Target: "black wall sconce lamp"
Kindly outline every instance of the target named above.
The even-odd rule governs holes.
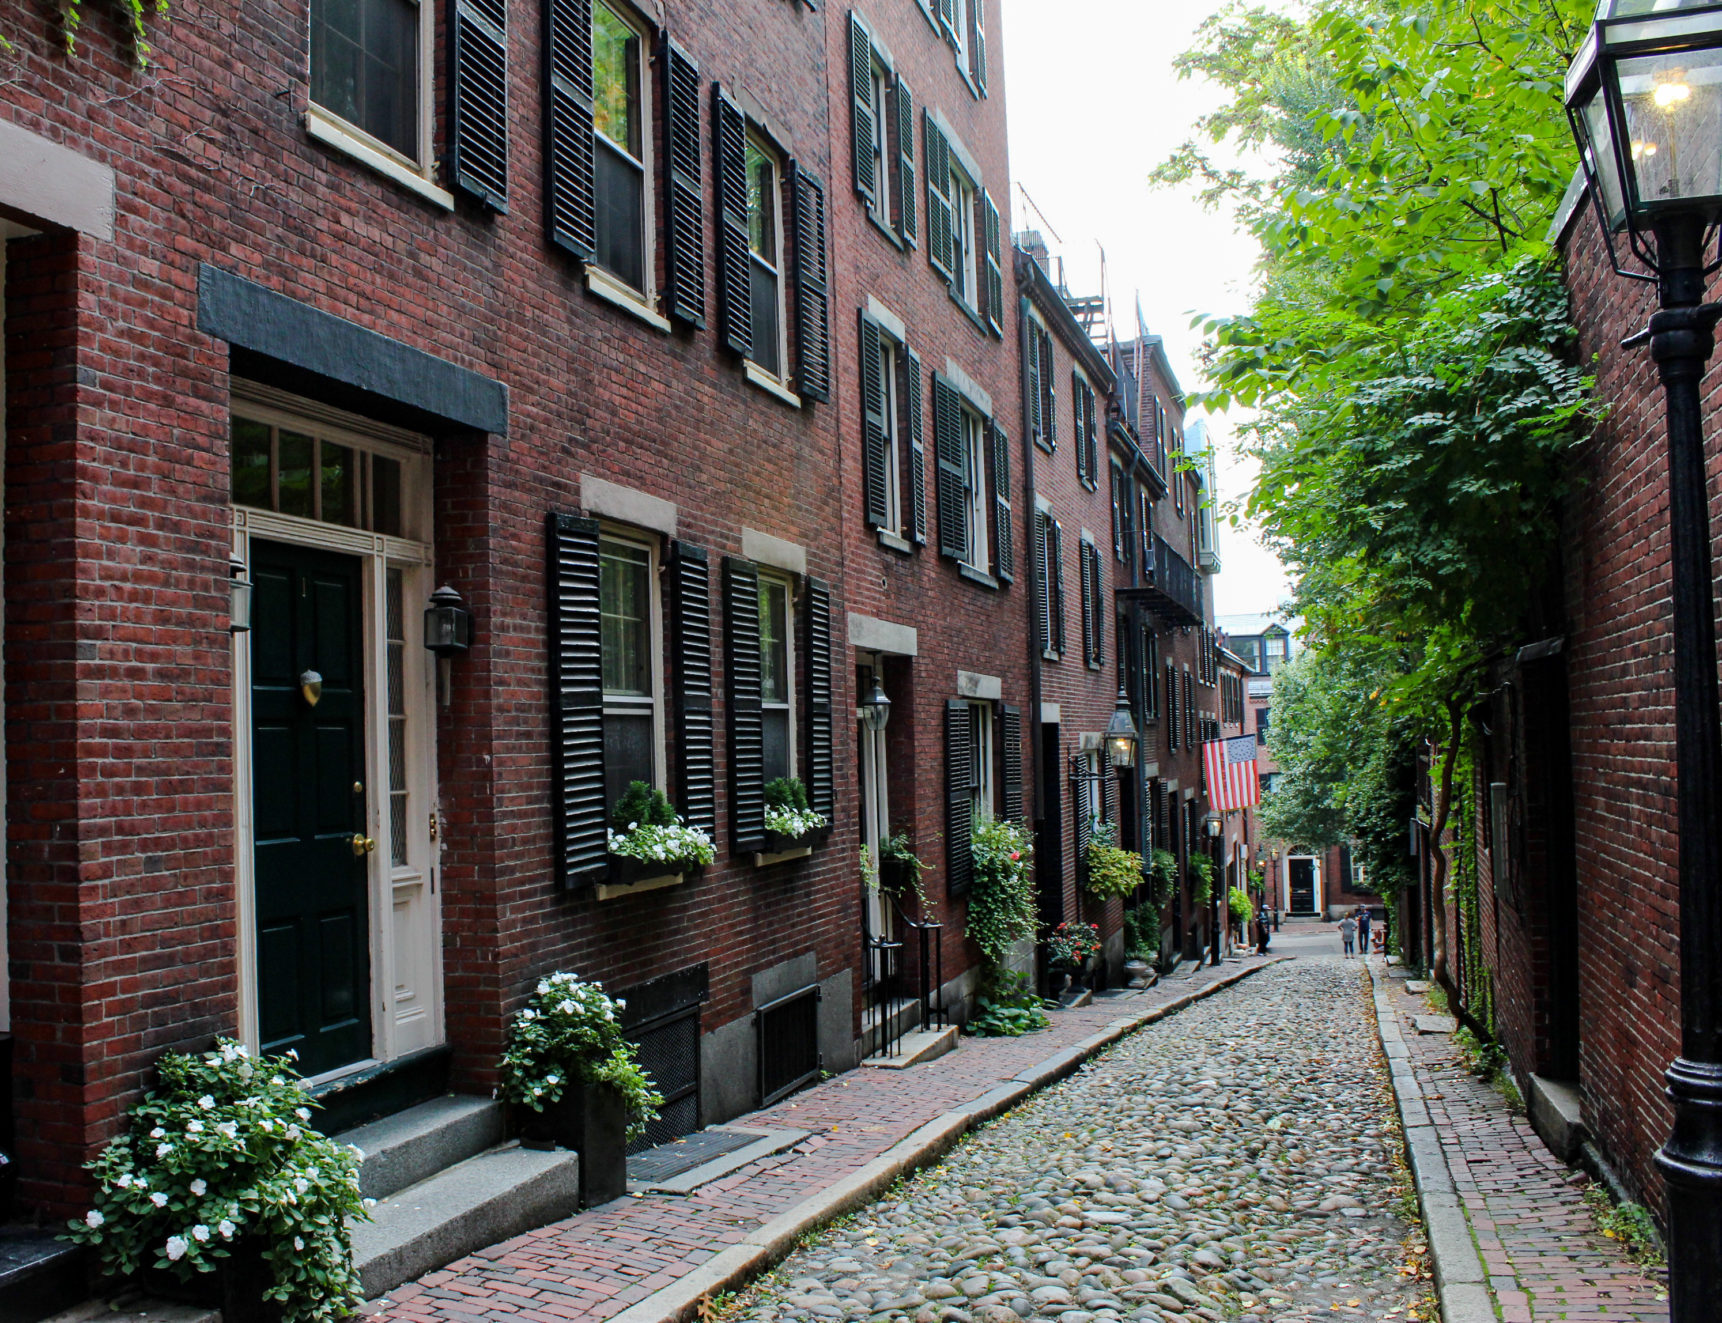
[[[229,563],[230,619],[230,634],[249,632],[251,628],[253,591],[253,585],[247,576],[246,562],[234,556]]]

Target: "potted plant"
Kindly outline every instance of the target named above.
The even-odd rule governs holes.
[[[623,1034],[618,1014],[626,1003],[605,993],[599,983],[582,981],[573,973],[555,972],[539,982],[530,1001],[512,1020],[502,1062],[498,1096],[511,1105],[514,1127],[525,1147],[567,1147],[580,1153],[581,1204],[586,1207],[620,1197],[626,1192],[626,1147],[656,1115],[664,1101],[638,1060],[636,1047]]]
[[[715,860],[715,847],[708,833],[687,825],[677,816],[664,793],[641,781],[631,781],[612,812],[608,843],[611,881],[626,884],[680,877]]]
[[[1092,826],[1085,854],[1086,869],[1085,888],[1090,895],[1102,900],[1128,897],[1142,884],[1142,857],[1137,853],[1123,849],[1118,845],[1116,825],[1097,819]]]
[[[1177,859],[1170,851],[1160,848],[1152,851],[1146,873],[1149,888],[1150,906],[1155,911],[1161,911],[1170,899],[1176,883],[1177,873]]]
[[[1228,893],[1228,910],[1235,931],[1240,934],[1248,933],[1250,923],[1254,916],[1254,906],[1248,894],[1240,888],[1232,887]]]
[[[764,853],[777,854],[800,848],[821,845],[829,833],[829,825],[826,818],[810,808],[805,786],[798,777],[779,777],[764,786],[766,842]]]
[[[875,875],[877,888],[899,900],[913,896],[924,914],[929,907],[922,880],[928,865],[916,855],[906,831],[898,830],[880,842],[878,863]]]
[[[1080,986],[1079,978],[1102,949],[1098,926],[1090,923],[1067,921],[1058,925],[1047,940],[1048,963],[1051,969],[1067,974],[1073,986]]]
[[[214,1050],[198,1056],[168,1052],[159,1063],[160,1085],[131,1108],[125,1130],[85,1167],[97,1181],[94,1205],[70,1226],[69,1239],[97,1247],[102,1270],[117,1277],[143,1275],[157,1288],[220,1308],[227,1323],[315,1323],[347,1317],[363,1302],[351,1254],[348,1220],[367,1220],[370,1203],[359,1196],[359,1150],[326,1138],[310,1124],[314,1102],[290,1057],[254,1057],[233,1040],[219,1039]]]

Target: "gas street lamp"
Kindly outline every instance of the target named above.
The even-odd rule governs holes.
[[[1660,308],[1626,347],[1648,342],[1665,391],[1668,431],[1679,851],[1681,1051],[1664,1076],[1675,1115],[1672,1133],[1656,1156],[1667,1185],[1671,1323],[1697,1323],[1712,1318],[1722,1291],[1722,958],[1722,752],[1711,578],[1711,550],[1699,391],[1722,306],[1703,303],[1705,280],[1722,262],[1712,251],[1722,210],[1722,4],[1675,0],[1602,0],[1593,29],[1566,77],[1566,103],[1589,192],[1616,270],[1627,277],[1657,282]],[[1629,251],[1645,269],[1623,266],[1615,236],[1624,229]]]

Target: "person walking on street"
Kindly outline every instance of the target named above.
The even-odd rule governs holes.
[[[1343,940],[1345,957],[1349,958],[1354,954],[1358,929],[1357,920],[1348,912],[1339,925],[1340,932]]]
[[[1366,956],[1370,953],[1370,939],[1371,915],[1368,907],[1359,907],[1357,915],[1358,923],[1358,950],[1361,955]]]

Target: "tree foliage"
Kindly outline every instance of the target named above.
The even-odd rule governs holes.
[[[1231,97],[1156,174],[1163,184],[1200,180],[1210,201],[1227,204],[1261,245],[1260,282],[1248,312],[1207,318],[1211,405],[1248,404],[1261,412],[1244,431],[1261,473],[1244,506],[1288,567],[1308,640],[1331,670],[1297,697],[1309,719],[1275,735],[1284,779],[1268,813],[1310,846],[1380,818],[1381,863],[1390,863],[1386,815],[1401,796],[1408,749],[1429,738],[1443,750],[1431,832],[1440,840],[1462,721],[1491,657],[1514,642],[1549,571],[1566,471],[1560,456],[1589,428],[1589,382],[1576,366],[1567,298],[1543,236],[1573,171],[1574,152],[1561,103],[1562,76],[1591,19],[1588,0],[1315,0],[1290,15],[1239,3],[1207,22],[1181,68],[1219,82]],[[1363,676],[1385,714],[1377,738],[1333,755],[1333,703]],[[1446,861],[1437,849],[1433,885],[1440,896]],[[1220,158],[1239,153],[1258,168],[1230,168]],[[1275,687],[1276,728],[1286,719],[1286,700]]]

